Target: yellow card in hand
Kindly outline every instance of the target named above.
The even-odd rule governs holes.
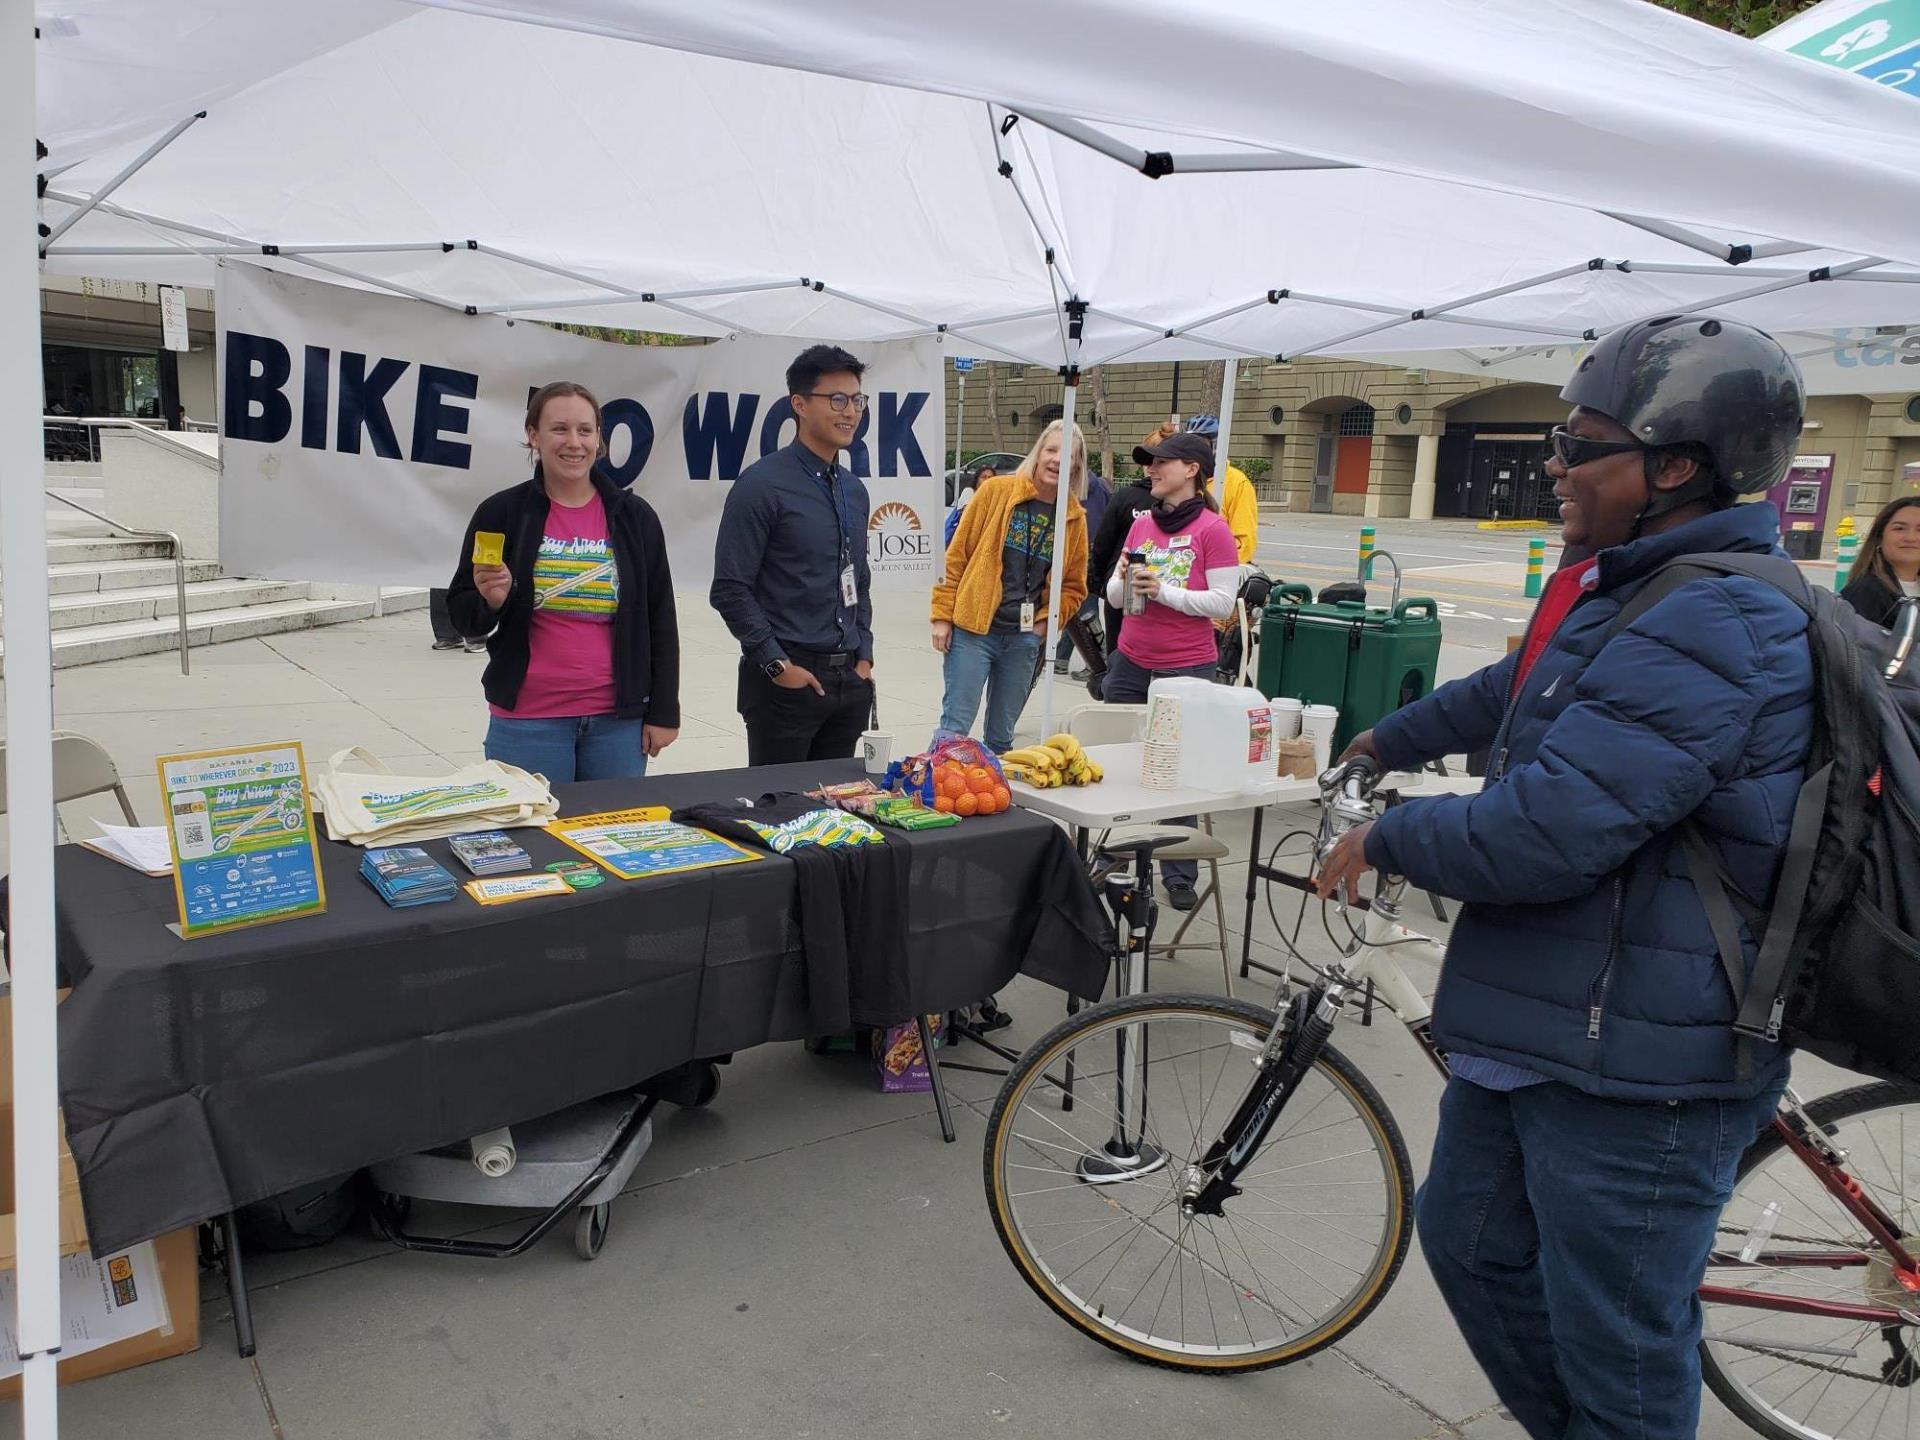
[[[472,563],[476,565],[500,565],[504,563],[505,534],[497,532],[475,531],[472,555]]]

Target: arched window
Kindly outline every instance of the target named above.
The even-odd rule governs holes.
[[[1375,408],[1364,402],[1359,402],[1340,412],[1337,424],[1337,434],[1344,438],[1370,437],[1374,434]]]

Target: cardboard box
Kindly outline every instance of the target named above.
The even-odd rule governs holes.
[[[66,1143],[63,1116],[59,1128],[60,1254],[75,1258],[69,1268],[77,1274],[88,1272],[94,1290],[111,1290],[120,1308],[146,1303],[158,1324],[140,1333],[62,1359],[58,1367],[60,1384],[73,1383],[197,1349],[199,1344],[199,1271],[196,1227],[184,1227],[145,1245],[92,1262],[75,1164]],[[9,1291],[17,1250],[11,1080],[11,999],[0,995],[0,1280]],[[20,1382],[17,1374],[0,1380],[0,1400],[19,1398]],[[157,1276],[161,1293],[155,1297],[143,1280]],[[8,1324],[14,1320],[11,1300],[5,1306]],[[1,1363],[16,1363],[10,1349]],[[71,1338],[62,1352],[75,1348]]]

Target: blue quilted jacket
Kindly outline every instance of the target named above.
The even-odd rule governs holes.
[[[1679,588],[1609,641],[1606,632],[1621,607],[1661,563],[1694,552],[1768,552],[1778,541],[1778,515],[1769,503],[1744,504],[1600,554],[1596,583],[1564,620],[1515,696],[1510,694],[1518,652],[1383,719],[1373,731],[1380,758],[1396,769],[1448,754],[1493,748],[1489,779],[1481,794],[1413,800],[1382,815],[1367,840],[1369,862],[1463,903],[1435,1000],[1435,1035],[1447,1050],[1515,1063],[1600,1096],[1625,1099],[1750,1097],[1778,1077],[1786,1053],[1759,1040],[1736,1046],[1733,997],[1674,832],[1693,816],[1746,897],[1769,904],[1809,744],[1813,676],[1803,612],[1772,587],[1742,577],[1702,579]],[[1743,935],[1750,967],[1755,939]]]

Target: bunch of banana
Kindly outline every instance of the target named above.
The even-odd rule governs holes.
[[[1009,775],[1037,788],[1051,788],[1066,784],[1085,785],[1099,782],[1104,777],[1101,767],[1087,756],[1079,741],[1065,732],[1055,735],[1040,744],[1008,752],[1000,758]]]

